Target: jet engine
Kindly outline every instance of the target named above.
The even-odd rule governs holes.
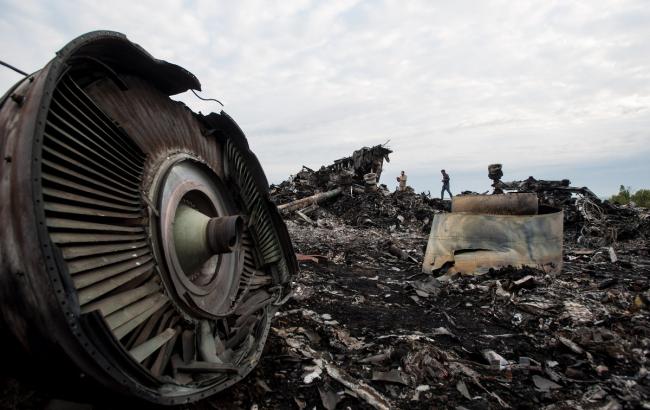
[[[0,101],[0,330],[12,367],[57,386],[91,391],[96,387],[152,402],[170,405],[195,401],[225,389],[245,377],[259,361],[273,315],[289,295],[289,282],[298,267],[286,227],[268,196],[268,182],[240,127],[225,113],[198,114],[168,96],[202,88],[196,77],[181,67],[156,59],[118,32],[98,31],[83,35],[66,45],[44,68],[18,82]]]

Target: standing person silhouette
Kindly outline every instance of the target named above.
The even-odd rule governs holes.
[[[449,193],[450,200],[453,196],[450,190],[450,178],[449,176],[443,168],[441,171],[443,180],[441,181],[443,184],[441,192],[441,200],[444,199],[444,193],[445,191]]]
[[[402,170],[400,176],[397,177],[397,181],[399,184],[399,191],[403,191],[402,192],[406,190],[407,174],[406,176],[405,171]]]

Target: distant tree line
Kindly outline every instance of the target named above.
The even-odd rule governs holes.
[[[620,185],[619,193],[612,196],[609,200],[616,203],[621,204],[628,204],[632,202],[636,205],[641,207],[650,208],[650,189],[642,189],[638,190],[632,194],[629,186]]]

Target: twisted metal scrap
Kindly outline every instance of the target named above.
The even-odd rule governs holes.
[[[587,196],[580,195],[576,201],[576,205],[580,212],[584,220],[580,233],[580,237],[579,242],[594,247],[606,246],[616,241],[617,237],[617,231],[615,227],[609,225],[605,211],[593,200]]]

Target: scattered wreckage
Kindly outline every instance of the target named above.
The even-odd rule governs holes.
[[[559,181],[545,180],[538,180],[532,177],[522,181],[503,182],[499,180],[503,175],[501,164],[493,164],[488,167],[488,177],[493,180],[494,194],[506,192],[535,193],[538,197],[540,205],[550,206],[563,209],[566,224],[571,231],[575,233],[576,239],[583,246],[607,246],[617,241],[617,239],[624,240],[634,238],[640,233],[644,235],[650,234],[650,220],[648,220],[647,213],[626,205],[619,205],[606,201],[601,201],[588,187],[573,187],[567,178]]]
[[[303,203],[283,213],[297,251],[303,254],[292,300],[279,315],[271,334],[271,353],[252,375],[251,390],[229,390],[227,398],[245,406],[257,405],[268,409],[291,400],[300,409],[316,406],[327,408],[516,408],[642,408],[650,406],[650,332],[650,267],[648,210],[611,204],[591,196],[588,190],[574,189],[567,195],[570,182],[531,180],[502,194],[460,196],[451,204],[412,192],[366,191],[360,183],[322,201]],[[547,243],[551,263],[538,263],[538,257],[499,268],[466,269],[470,275],[422,268],[427,256],[423,245],[441,228],[434,225],[462,216],[472,216],[483,223],[493,217],[519,221],[517,228],[501,220],[489,229],[479,224],[479,234],[468,232],[469,224],[445,225],[448,230],[476,239],[485,235],[501,248],[513,235],[523,255],[528,228]],[[290,203],[325,191],[303,184],[300,189],[288,182],[272,187],[272,198],[278,203]],[[603,231],[620,232],[604,241],[585,227],[598,223]],[[532,218],[549,216],[547,226],[526,227]],[[450,249],[467,249],[467,243]],[[459,238],[447,238],[456,245]],[[481,248],[472,240],[471,247]]]
[[[390,192],[379,180],[390,150],[383,145],[362,149],[317,171],[307,168],[266,192],[264,175],[236,125],[225,114],[195,115],[166,96],[197,85],[195,78],[178,67],[158,62],[116,33],[94,33],[67,46],[52,63],[17,86],[2,101],[3,194],[14,196],[0,205],[6,228],[1,235],[3,296],[2,331],[22,354],[7,357],[50,383],[83,386],[98,382],[128,395],[162,403],[187,402],[221,392],[186,408],[454,408],[650,408],[650,252],[650,215],[649,210],[600,201],[587,188],[572,188],[569,181],[535,180],[501,183],[502,166],[489,166],[497,195],[466,195],[447,202],[411,190]],[[52,396],[20,387],[10,391],[12,404],[26,397],[37,407],[44,407]],[[193,131],[161,138],[170,123]],[[213,277],[230,291],[202,292]],[[216,253],[220,262],[197,268],[196,259],[213,260]],[[202,193],[186,191],[181,181],[192,181]],[[115,157],[125,167],[109,167],[105,156]],[[168,75],[180,73],[183,84],[174,83]],[[294,245],[302,271],[295,274],[296,265]],[[145,107],[156,104],[155,116]]]
[[[168,97],[189,90],[200,90],[199,80],[183,68],[157,59],[119,33],[101,31],[85,34],[66,45],[48,65],[17,83],[0,101],[1,154],[0,213],[3,228],[0,232],[0,328],[6,350],[3,366],[39,380],[52,389],[90,396],[97,386],[131,397],[167,405],[197,401],[233,385],[247,375],[258,362],[275,312],[288,297],[290,279],[298,267],[284,223],[268,197],[268,185],[262,169],[237,124],[226,113],[201,115]]]

